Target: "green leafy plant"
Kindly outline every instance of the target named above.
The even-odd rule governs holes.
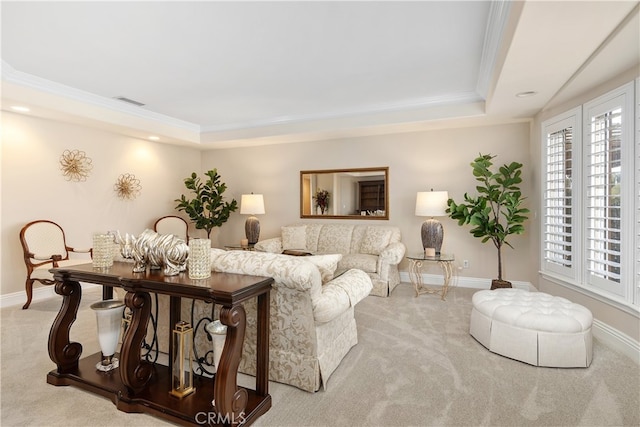
[[[481,238],[483,244],[490,240],[498,250],[498,280],[502,281],[502,248],[504,244],[512,248],[514,247],[506,240],[511,234],[522,234],[524,230],[524,221],[528,219],[529,210],[521,206],[524,199],[518,185],[522,182],[521,173],[522,164],[515,162],[499,167],[498,172],[492,172],[493,160],[496,156],[480,154],[470,165],[473,169],[473,175],[480,184],[475,187],[479,195],[473,197],[465,193],[463,202],[459,204],[449,198],[447,212],[452,219],[457,220],[459,225],[471,224],[473,228],[469,231],[474,237]]]
[[[184,180],[186,188],[192,191],[196,196],[192,199],[188,199],[182,194],[181,198],[174,201],[179,203],[175,208],[179,211],[184,211],[195,224],[195,228],[206,230],[209,239],[211,232],[214,227],[220,227],[228,220],[231,213],[237,210],[237,201],[233,198],[231,202],[224,201],[223,194],[227,188],[226,184],[222,182],[216,168],[205,173],[208,178],[203,184],[195,172],[189,177]]]

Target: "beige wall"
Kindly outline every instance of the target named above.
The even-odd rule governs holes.
[[[540,276],[537,280],[540,285],[538,290],[564,297],[589,308],[597,319],[625,334],[640,343],[640,322],[637,308],[625,307],[619,304],[615,304],[603,298],[584,290],[576,290],[562,284],[551,281]],[[638,76],[638,67],[635,68],[600,86],[566,103],[548,108],[537,115],[532,126],[531,145],[531,162],[534,178],[534,192],[537,196],[536,205],[541,207],[541,180],[540,176],[542,168],[541,161],[542,156],[541,149],[541,126],[543,121],[576,107],[605,93],[631,81]],[[536,260],[536,264],[540,265],[539,221],[534,221],[535,232],[530,241],[532,249],[531,254]]]
[[[315,220],[301,220],[299,209],[300,186],[299,171],[306,170],[389,166],[390,217],[389,221],[367,220],[352,220],[356,223],[396,225],[401,228],[404,242],[410,252],[421,251],[420,229],[423,218],[414,215],[416,192],[430,189],[447,190],[452,198],[459,201],[465,192],[475,192],[476,182],[473,178],[469,164],[480,152],[496,154],[500,163],[515,161],[525,163],[523,193],[528,196],[532,190],[528,122],[504,125],[451,129],[323,141],[207,151],[203,153],[203,170],[217,168],[229,188],[229,195],[239,201],[241,194],[251,192],[264,194],[266,214],[259,217],[261,225],[261,239],[278,236],[282,225]],[[445,231],[443,251],[454,253],[460,266],[464,258],[470,261],[470,268],[459,272],[460,276],[490,279],[497,276],[496,249],[489,243],[483,244],[469,233],[469,226],[459,227],[456,222],[446,217],[438,219],[443,223]],[[504,249],[506,277],[511,280],[535,283],[537,265],[532,262],[532,248],[528,241],[530,234],[528,230],[524,236],[515,236],[512,241],[515,249]],[[218,232],[219,243],[238,243],[244,236],[245,216],[233,215],[230,221]],[[407,265],[403,262],[400,269],[407,271]],[[324,220],[333,222],[342,220]]]
[[[66,228],[68,244],[89,248],[92,232],[118,229],[123,232],[138,233],[151,225],[158,216],[176,213],[173,200],[186,192],[181,181],[193,171],[205,171],[216,167],[229,188],[226,195],[239,201],[241,194],[252,192],[265,194],[266,215],[260,216],[262,239],[279,235],[280,226],[304,221],[299,218],[299,170],[388,166],[390,170],[390,221],[354,221],[367,224],[392,224],[401,228],[404,242],[411,253],[421,250],[420,226],[423,219],[414,215],[416,192],[430,189],[445,190],[456,200],[461,199],[465,191],[474,191],[475,183],[468,163],[480,152],[498,154],[497,162],[519,161],[525,164],[523,191],[532,210],[525,234],[512,240],[515,250],[505,249],[505,277],[510,280],[529,282],[543,291],[567,297],[590,308],[598,319],[640,342],[638,317],[597,299],[539,278],[539,222],[536,215],[540,205],[540,122],[575,105],[565,105],[539,115],[534,125],[520,123],[439,130],[336,140],[206,151],[149,142],[90,128],[3,112],[0,186],[1,204],[0,230],[1,234],[0,295],[24,291],[24,269],[18,235],[23,224],[33,219],[50,218]],[[496,276],[496,251],[490,244],[482,244],[470,235],[468,226],[460,227],[449,218],[439,218],[446,228],[443,251],[455,253],[459,266],[464,258],[470,261],[470,268],[458,272],[459,276],[489,279]],[[93,160],[93,169],[88,181],[80,183],[64,181],[57,162],[65,149],[83,149]],[[214,246],[238,243],[244,236],[244,216],[235,212],[228,223],[212,235]],[[135,201],[123,201],[114,196],[113,184],[121,173],[133,173],[141,180],[142,193]],[[624,76],[593,92],[594,97],[629,80]],[[202,231],[191,230],[191,235],[203,235]],[[408,270],[405,261],[400,269]]]
[[[201,156],[198,150],[144,141],[90,128],[16,114],[2,112],[1,224],[1,295],[23,291],[26,271],[19,241],[19,231],[26,222],[38,219],[50,219],[64,227],[68,245],[83,248],[91,247],[91,237],[94,232],[112,230],[137,234],[153,224],[156,218],[168,214],[175,214],[173,199],[178,198],[184,191],[182,180],[193,171],[199,171]],[[65,149],[85,151],[92,160],[93,168],[87,182],[67,182],[59,169],[59,159]],[[113,187],[118,175],[132,172],[141,182],[142,192],[134,201],[124,201],[116,197]]]

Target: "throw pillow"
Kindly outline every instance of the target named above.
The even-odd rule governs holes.
[[[360,253],[375,255],[379,255],[389,244],[392,232],[390,229],[379,227],[369,226],[366,230],[365,234],[361,243]]]
[[[305,224],[300,226],[289,226],[281,227],[282,242],[283,250],[306,250],[306,228]]]
[[[317,266],[322,278],[322,285],[333,279],[338,264],[342,258],[342,254],[329,254],[327,255],[316,255],[304,257],[303,259],[312,263]]]

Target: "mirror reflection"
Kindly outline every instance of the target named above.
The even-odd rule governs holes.
[[[379,167],[377,168],[367,168],[300,171],[300,178],[301,203],[300,207],[301,218],[329,218],[352,219],[388,219],[388,167]]]

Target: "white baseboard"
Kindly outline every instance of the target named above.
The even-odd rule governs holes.
[[[450,286],[453,287],[457,286],[460,287],[478,289],[490,289],[492,279],[479,278],[460,276],[454,275],[451,280]],[[442,285],[444,280],[442,275],[422,273],[422,278],[424,284]],[[529,282],[517,281],[511,281],[513,287],[534,292],[538,290]],[[401,282],[411,283],[410,277],[408,272],[400,272],[400,276]]]
[[[640,365],[640,343],[623,333],[601,321],[594,318],[592,328],[593,336],[603,344],[625,355],[633,360],[636,364]]]
[[[0,296],[0,308],[4,308],[18,305],[23,306],[26,302],[26,291],[20,291]],[[59,297],[55,292],[54,285],[46,286],[35,287],[33,290],[32,304],[35,302],[45,300],[54,297]],[[94,287],[100,287],[100,285],[86,283],[82,283],[83,289],[88,289]]]

